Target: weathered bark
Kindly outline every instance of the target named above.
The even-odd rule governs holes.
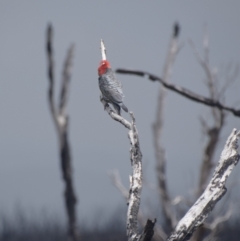
[[[70,239],[71,240],[76,241],[74,240],[79,240],[77,231],[76,208],[77,200],[73,184],[72,168],[72,164],[70,152],[70,149],[68,141],[68,133],[66,129],[64,129],[62,134],[63,140],[60,152],[61,160],[61,165],[63,177],[63,179],[65,183],[65,189],[64,193],[65,199],[65,204],[68,217],[68,225],[69,223],[68,231]]]
[[[202,194],[206,186],[209,179],[212,168],[214,165],[214,156],[220,137],[220,135],[225,123],[225,119],[226,115],[224,111],[220,109],[215,108],[211,108],[211,117],[213,121],[213,124],[210,128],[207,124],[207,121],[202,120],[203,131],[207,137],[207,142],[203,152],[203,156],[199,178],[198,188],[196,193],[197,197]],[[206,83],[210,98],[214,100],[218,100],[223,99],[224,93],[219,90],[218,85],[218,80],[217,75],[215,70],[211,68],[209,60],[209,41],[207,32],[206,30],[203,43],[204,53],[204,57],[202,57],[195,46],[191,40],[190,43],[194,51],[196,57],[206,76]],[[204,239],[206,229],[202,225],[194,234],[191,240],[194,241],[200,241]]]
[[[218,164],[214,172],[213,176],[204,192],[186,214],[179,222],[175,229],[167,240],[170,241],[182,241],[189,240],[195,230],[202,224],[216,204],[225,194],[227,190],[225,186],[227,179],[238,162],[240,157],[238,151],[238,140],[240,136],[240,131],[239,133],[235,128],[230,135],[227,141],[223,150]]]
[[[135,118],[132,112],[129,112],[131,119],[131,123],[115,112],[111,108],[104,98],[101,97],[100,99],[105,109],[112,119],[120,123],[129,130],[128,135],[130,142],[130,155],[132,170],[132,176],[130,176],[130,185],[128,202],[127,221],[127,233],[128,241],[151,241],[152,237],[154,233],[153,229],[154,227],[155,221],[148,220],[144,230],[142,234],[138,234],[138,215],[140,204],[141,199],[142,181],[142,153],[141,153],[139,140],[137,128],[136,127]],[[101,50],[102,60],[106,60],[106,50],[103,42],[101,39]]]
[[[115,187],[119,190],[122,195],[127,201],[128,202],[129,195],[129,191],[124,187],[121,181],[118,171],[113,171],[109,173],[109,177],[110,176]],[[153,240],[159,241],[163,241],[166,240],[167,236],[163,229],[162,228],[159,224],[155,223],[154,230],[154,235]],[[138,220],[141,226],[144,227],[146,223],[146,219],[141,209],[139,209],[138,216]]]
[[[76,217],[76,208],[77,200],[73,184],[72,163],[71,159],[70,148],[68,138],[68,124],[69,118],[66,112],[67,99],[69,91],[69,86],[72,70],[72,62],[74,47],[73,45],[69,48],[64,65],[63,71],[62,82],[62,86],[60,96],[59,107],[58,109],[56,105],[54,99],[54,66],[53,53],[52,40],[53,30],[50,24],[47,31],[47,45],[48,67],[49,87],[48,94],[50,111],[57,131],[59,142],[59,148],[61,165],[62,175],[65,185],[64,198],[66,210],[68,218],[68,236],[69,240],[74,241],[79,240],[79,236],[76,225],[77,222]]]

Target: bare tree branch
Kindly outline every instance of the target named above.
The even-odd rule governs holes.
[[[198,227],[202,224],[216,204],[225,194],[227,190],[225,186],[227,179],[238,162],[240,157],[238,151],[238,140],[240,136],[240,132],[235,129],[234,128],[228,139],[223,150],[218,164],[214,172],[213,176],[204,192],[182,219],[181,219],[173,232],[167,240],[170,241],[181,241],[188,240],[196,229]]]
[[[166,223],[166,227],[168,228],[168,232],[174,228],[176,224],[176,218],[172,209],[171,200],[169,196],[166,179],[166,165],[165,150],[161,144],[161,136],[163,128],[164,107],[166,95],[166,89],[161,86],[159,92],[157,104],[156,119],[152,126],[153,134],[153,141],[155,152],[156,164],[156,170],[161,203],[162,205],[162,210],[164,218],[164,222]],[[163,72],[163,78],[167,84],[169,83],[171,76],[172,71],[172,67],[179,49],[178,44],[177,37],[179,34],[179,25],[175,23],[174,28],[173,35],[170,42],[167,56]]]
[[[132,121],[131,123],[129,122],[121,116],[115,113],[104,99],[105,98],[100,98],[101,102],[102,102],[105,109],[113,120],[121,123],[125,127],[129,130],[128,136],[130,141],[131,147],[130,151],[131,163],[133,169],[133,173],[130,177],[130,187],[128,201],[127,224],[127,232],[128,240],[131,241],[147,240],[151,240],[153,233],[153,229],[155,222],[148,220],[149,227],[145,229],[144,237],[138,234],[138,228],[137,221],[140,203],[140,198],[142,186],[142,156],[139,143],[138,135],[135,122],[135,119],[131,111],[130,114]],[[152,226],[149,224],[152,222]],[[150,239],[147,238],[151,237]]]
[[[154,232],[153,230],[156,222],[156,218],[154,221],[148,220],[147,221],[146,226],[145,224],[144,230],[140,237],[139,241],[151,241],[152,239],[152,235],[153,237]]]
[[[219,91],[219,100],[222,95],[223,97],[226,91],[229,87],[231,85],[236,81],[237,77],[239,74],[239,65],[234,66],[236,67],[228,66],[228,68],[226,68],[225,72],[226,76],[224,76],[225,82],[221,89]]]
[[[224,113],[221,111],[219,118],[221,118],[219,120],[215,120],[214,126],[210,128],[207,130],[208,140],[206,145],[204,149],[204,151],[201,169],[200,174],[199,182],[198,195],[200,195],[203,191],[206,185],[206,183],[211,172],[211,170],[214,164],[214,160],[213,159],[216,148],[220,137],[221,131],[224,125],[224,121],[225,117]]]
[[[189,42],[193,49],[196,57],[203,69],[204,70],[207,77],[207,79],[206,83],[209,91],[210,97],[213,100],[218,100],[217,95],[218,92],[217,87],[217,79],[214,71],[212,71],[210,66],[209,63],[209,57],[208,55],[209,51],[208,40],[208,36],[205,36],[204,47],[205,57],[205,61],[200,55],[200,54],[192,41],[189,41]],[[217,117],[216,108],[212,108],[213,115],[215,118]]]
[[[57,117],[57,112],[56,107],[54,101],[54,69],[53,50],[52,44],[53,40],[53,32],[52,27],[53,26],[49,25],[47,31],[47,43],[46,47],[47,53],[48,66],[48,70],[49,86],[48,95],[50,110],[53,119],[56,127],[57,127],[58,130]]]
[[[112,119],[119,122],[128,129],[131,129],[131,123],[125,119],[121,116],[116,114],[114,111],[105,100],[102,96],[100,96],[100,100],[103,104],[104,105],[104,109],[105,109]]]
[[[199,177],[199,182],[196,194],[197,196],[201,195],[205,188],[209,179],[212,168],[214,165],[214,159],[213,159],[220,137],[221,132],[224,126],[226,114],[222,109],[211,108],[211,113],[213,124],[210,128],[202,118],[202,124],[204,129],[204,133],[205,133],[208,139],[203,153],[203,157],[201,165],[201,169]],[[203,69],[206,75],[206,84],[209,92],[209,96],[211,99],[220,101],[224,97],[219,94],[218,82],[218,78],[217,73],[210,65],[209,50],[209,37],[207,32],[207,28],[205,28],[205,31],[203,43],[204,53],[204,57],[202,57],[196,47],[192,41],[189,42],[192,47],[196,58]],[[205,233],[205,226],[201,226],[194,234],[191,240],[194,241],[198,241],[203,240]]]
[[[113,170],[115,171],[111,171],[108,173],[110,178],[111,178],[113,185],[117,188],[124,198],[125,199],[127,200],[127,204],[128,202],[129,192],[124,186],[121,181],[121,180],[118,170]],[[140,214],[140,211],[139,212]]]
[[[229,210],[224,216],[220,216],[216,218],[215,219],[211,224],[204,224],[204,227],[207,228],[211,230],[210,234],[203,239],[203,241],[211,241],[216,239],[217,233],[219,229],[218,230],[218,226],[229,219],[231,215],[231,210]]]
[[[121,181],[121,179],[117,170],[110,172],[109,175],[114,185],[119,191],[126,200],[128,204],[129,193],[127,189],[124,186]],[[161,226],[156,223],[155,222],[155,227],[153,240],[159,241],[163,241],[166,240],[167,236]],[[138,219],[139,222],[143,228],[146,222],[146,218],[144,216],[143,212],[139,208]]]
[[[224,110],[231,112],[234,116],[240,117],[240,109],[236,109],[225,105],[216,100],[211,99],[206,97],[204,97],[189,90],[185,88],[177,86],[178,85],[168,84],[166,81],[159,77],[148,72],[138,70],[122,69],[117,69],[115,73],[136,75],[142,77],[146,76],[152,81],[157,81],[161,83],[164,87],[177,93],[185,97],[194,101],[211,107],[215,107],[219,109]]]
[[[67,53],[67,54],[63,68],[62,79],[62,84],[60,97],[59,106],[59,115],[62,116],[66,114],[66,109],[67,101],[69,93],[69,86],[72,72],[72,68],[73,62],[72,64],[74,49],[74,45],[71,45]]]
[[[66,112],[67,97],[69,89],[69,82],[71,77],[72,71],[71,72],[73,53],[73,46],[70,47],[68,51],[63,70],[62,84],[60,100],[59,108],[58,110],[54,100],[54,72],[53,49],[52,44],[53,32],[52,27],[53,26],[49,25],[47,31],[47,46],[48,66],[49,88],[48,95],[49,93],[49,105],[53,120],[57,130],[59,142],[60,151],[60,155],[62,174],[65,185],[65,190],[64,194],[66,210],[68,217],[68,236],[69,240],[76,241],[78,240],[78,234],[76,226],[76,205],[77,201],[73,185],[72,168],[70,149],[68,138],[68,116]]]
[[[211,230],[213,230],[217,228],[217,226],[223,222],[228,221],[231,216],[232,212],[233,211],[229,210],[224,214],[226,215],[221,216],[217,216],[219,217],[215,218],[213,222],[209,224],[207,223],[204,224],[205,227]]]
[[[190,201],[190,200],[187,199],[182,196],[178,195],[180,196],[176,196],[173,200],[172,198],[171,203],[173,206],[180,204],[180,203],[184,203],[186,205],[190,207],[192,204]]]
[[[199,185],[197,193],[198,197],[204,190],[212,169],[214,162],[213,158],[217,145],[219,141],[220,135],[225,123],[225,119],[226,115],[222,109],[211,108],[212,118],[214,123],[212,127],[208,127],[205,122],[202,121],[203,127],[205,128],[205,132],[208,137],[207,143],[204,149],[204,153],[203,158],[200,175],[199,181]],[[209,56],[209,37],[206,28],[203,42],[204,52],[204,58],[202,58],[196,47],[192,41],[190,41],[190,45],[192,46],[193,50],[198,61],[202,67],[207,77],[206,83],[209,91],[209,95],[211,99],[219,101],[219,99],[223,97],[219,92],[217,85],[218,81],[217,75],[216,75],[215,71],[211,69],[210,65]],[[196,239],[199,240],[201,239]]]

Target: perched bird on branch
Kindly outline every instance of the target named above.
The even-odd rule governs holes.
[[[110,63],[106,60],[102,60],[98,69],[99,81],[99,87],[101,91],[103,98],[108,102],[112,104],[118,115],[121,115],[121,108],[126,112],[128,112],[128,108],[123,104],[123,100],[124,96],[123,94],[121,82],[117,79],[112,69],[111,68]]]

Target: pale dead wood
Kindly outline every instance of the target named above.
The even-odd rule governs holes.
[[[216,151],[217,146],[219,142],[221,133],[226,122],[226,112],[221,109],[211,108],[211,117],[213,124],[210,126],[208,125],[206,120],[201,119],[203,130],[207,138],[207,141],[203,152],[203,156],[199,178],[199,182],[197,191],[196,193],[198,197],[204,190],[209,179],[212,168],[214,165],[214,154]],[[225,99],[224,93],[226,92],[227,88],[229,88],[236,78],[237,71],[230,77],[226,72],[226,79],[224,79],[224,84],[222,88],[219,87],[219,81],[218,72],[216,68],[212,68],[210,64],[209,47],[209,36],[206,28],[205,31],[203,43],[204,56],[202,57],[193,42],[194,41],[190,41],[190,45],[192,46],[194,53],[200,65],[203,69],[207,78],[205,82],[209,92],[209,97],[214,100],[220,101]],[[205,225],[197,230],[194,234],[191,240],[194,241],[199,241],[204,239],[205,233]],[[214,231],[210,233],[209,237],[213,237],[216,232]],[[213,217],[217,219],[219,217]],[[231,69],[227,68],[229,71]]]
[[[238,151],[238,140],[240,136],[240,131],[239,133],[235,128],[230,135],[227,141],[223,150],[218,164],[214,172],[213,176],[204,192],[200,197],[185,215],[179,222],[177,226],[170,236],[167,240],[170,241],[181,241],[188,240],[196,229],[198,227],[202,224],[216,204],[225,194],[227,190],[225,186],[227,179],[238,162],[240,157]]]
[[[128,204],[129,195],[129,191],[124,186],[122,183],[119,173],[117,170],[115,170],[110,172],[109,171],[109,175],[113,183],[113,184],[119,191],[126,200]],[[162,241],[166,240],[167,236],[163,229],[162,228],[159,224],[155,223],[154,235],[153,240],[160,241]],[[143,228],[146,223],[146,219],[141,209],[139,209],[138,218],[138,220]]]
[[[100,43],[100,47],[102,58],[102,60],[107,60],[106,54],[106,50],[103,40],[101,39]]]
[[[138,133],[136,128],[135,119],[131,111],[130,114],[132,121],[131,123],[115,112],[104,99],[105,98],[100,98],[101,101],[105,109],[111,118],[116,121],[120,123],[129,130],[128,136],[130,141],[131,146],[130,150],[131,164],[133,169],[133,173],[130,177],[130,186],[128,198],[127,226],[127,235],[129,241],[137,241],[141,240],[150,241],[149,237],[153,238],[152,237],[154,224],[153,226],[149,225],[147,226],[148,228],[144,230],[147,231],[147,234],[138,234],[138,225],[137,223],[140,204],[140,198],[142,186],[142,156],[138,137]],[[147,223],[150,224],[150,223],[155,224],[155,221],[148,220]],[[124,196],[126,193],[124,190]]]
[[[129,130],[128,133],[128,137],[130,141],[130,157],[132,169],[132,174],[130,177],[130,183],[128,204],[127,219],[127,236],[129,241],[150,241],[154,233],[153,229],[155,224],[156,220],[152,221],[148,220],[146,225],[142,234],[139,234],[138,227],[138,215],[140,204],[141,199],[142,179],[142,154],[140,148],[139,138],[138,133],[136,126],[135,118],[132,112],[129,112],[131,118],[131,122],[127,121],[126,119],[114,112],[105,99],[101,95],[100,100],[104,107],[104,108],[112,119],[120,123]],[[106,56],[106,49],[104,44],[101,39],[101,47],[102,61]]]

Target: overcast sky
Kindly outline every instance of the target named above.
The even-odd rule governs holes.
[[[240,19],[240,0],[226,1],[222,0],[210,1],[88,1],[6,1],[0,0],[0,111],[1,115],[0,126],[0,209],[11,212],[18,204],[27,209],[40,210],[44,208],[61,215],[65,215],[63,207],[63,184],[60,171],[57,137],[49,111],[47,99],[48,82],[46,72],[46,64],[45,41],[47,24],[51,22],[54,28],[54,50],[56,82],[59,86],[64,57],[70,44],[75,42],[76,48],[68,109],[70,117],[70,139],[74,170],[74,182],[79,202],[78,208],[79,220],[92,215],[98,210],[102,210],[108,215],[121,206],[125,205],[123,198],[112,184],[107,174],[109,170],[118,169],[124,184],[128,187],[128,177],[131,172],[129,157],[129,143],[126,129],[119,124],[110,119],[99,100],[97,68],[101,58],[99,47],[101,37],[105,41],[108,58],[114,69],[122,67],[146,70],[161,76],[173,25],[177,21],[181,25],[180,40],[184,45],[176,59],[171,82],[183,86],[203,95],[208,94],[204,81],[205,75],[195,58],[188,41],[191,37],[202,54],[203,27],[207,24],[210,37],[210,64],[220,70],[229,63],[240,64],[240,33],[239,29]],[[172,196],[186,193],[197,184],[197,177],[204,144],[199,120],[200,116],[209,117],[209,108],[190,101],[174,93],[168,92],[165,109],[165,125],[162,142],[166,148],[167,162],[167,177]],[[123,84],[126,106],[135,113],[143,156],[144,175],[147,181],[155,184],[156,179],[154,170],[155,164],[151,126],[155,118],[157,96],[160,86],[145,79],[131,76],[117,75]],[[227,136],[234,127],[240,128],[239,120],[230,114],[216,156],[216,161]],[[226,103],[231,105],[239,100],[240,83],[239,78],[227,94]],[[154,196],[149,196],[145,186],[143,203],[155,202]],[[59,97],[58,88],[54,96]],[[234,172],[240,172],[238,167]]]

